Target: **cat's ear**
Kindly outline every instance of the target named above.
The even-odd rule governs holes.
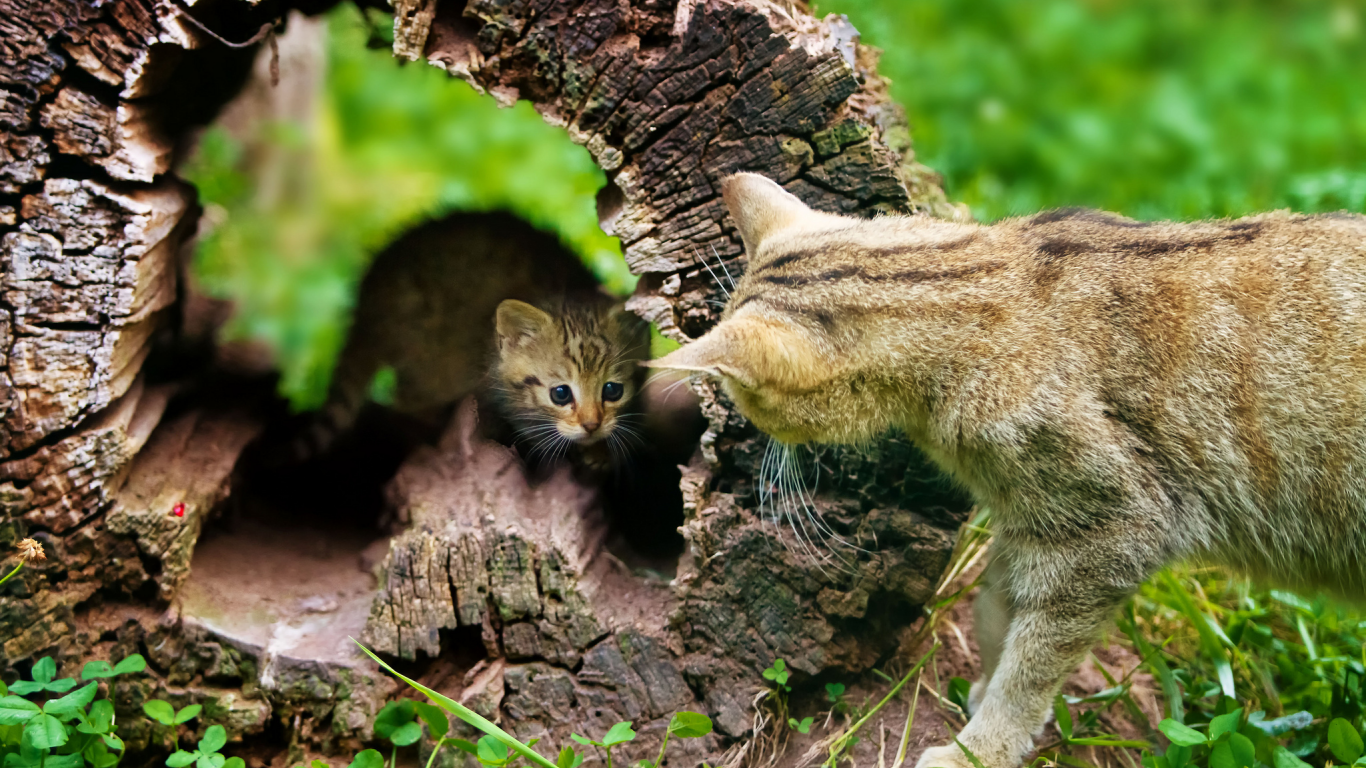
[[[803,329],[776,320],[746,316],[724,321],[702,336],[661,358],[644,363],[647,367],[700,372],[732,378],[749,389],[791,391],[809,389],[830,378],[831,369]]]
[[[524,302],[508,298],[500,303],[496,312],[496,332],[501,345],[516,346],[528,340],[540,337],[552,329],[554,325],[554,318],[542,310]]]
[[[805,217],[811,216],[814,212],[796,197],[768,178],[754,173],[740,173],[727,177],[722,183],[722,196],[738,228],[747,251],[753,254],[764,239],[773,233],[791,226]]]

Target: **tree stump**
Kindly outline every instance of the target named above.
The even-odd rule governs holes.
[[[52,562],[15,580],[0,593],[0,665],[55,652],[64,665],[142,650],[153,663],[153,675],[121,692],[119,706],[130,714],[150,695],[207,704],[203,724],[222,721],[240,736],[284,731],[293,757],[307,749],[346,750],[371,737],[367,717],[395,688],[347,647],[293,642],[300,631],[365,632],[366,640],[523,736],[600,733],[618,719],[634,720],[647,752],[675,709],[693,709],[714,718],[717,734],[679,748],[691,760],[739,762],[751,747],[760,671],[780,657],[792,668],[798,697],[832,676],[858,674],[889,659],[911,630],[945,565],[967,507],[906,442],[893,436],[866,450],[827,449],[811,456],[815,508],[834,532],[859,547],[810,552],[801,534],[766,519],[755,477],[767,443],[709,384],[698,387],[709,426],[682,480],[685,551],[670,582],[631,572],[603,550],[608,533],[593,496],[563,478],[529,487],[507,452],[471,437],[468,413],[454,421],[440,444],[411,455],[390,486],[390,502],[408,526],[386,545],[378,586],[369,592],[350,581],[332,607],[307,602],[272,614],[270,631],[212,616],[213,562],[189,569],[203,525],[233,493],[238,457],[272,413],[255,393],[234,398],[174,386],[161,364],[152,387],[145,362],[170,355],[177,316],[176,255],[191,238],[197,216],[193,190],[174,176],[177,147],[241,87],[254,51],[226,47],[221,40],[245,40],[289,10],[282,2],[143,0],[31,2],[0,0],[0,368],[0,499],[5,511],[4,545],[30,534],[43,540]],[[589,150],[610,180],[597,201],[603,227],[618,236],[641,285],[628,305],[678,342],[698,336],[716,321],[725,290],[716,277],[746,268],[740,240],[721,202],[719,180],[736,170],[763,172],[817,208],[865,216],[888,210],[963,217],[945,198],[933,173],[914,162],[905,120],[852,26],[839,16],[817,21],[800,4],[741,0],[396,0],[394,53],[436,65],[506,105],[523,98]],[[338,545],[348,558],[367,549],[361,541]]]

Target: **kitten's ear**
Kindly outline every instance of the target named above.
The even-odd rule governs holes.
[[[754,173],[740,173],[728,177],[722,183],[722,195],[742,237],[746,250],[752,254],[767,236],[791,225],[814,212],[796,197],[768,178]]]
[[[808,389],[829,379],[832,373],[831,367],[801,329],[781,322],[763,318],[741,317],[724,321],[702,336],[661,358],[643,363],[646,367],[703,372],[713,375],[730,377],[750,389],[771,389],[787,391]]]
[[[554,318],[542,310],[524,302],[508,298],[500,303],[496,312],[496,332],[501,344],[516,346],[523,341],[541,336],[554,327]]]

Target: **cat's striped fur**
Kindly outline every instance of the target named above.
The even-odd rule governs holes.
[[[850,218],[815,212],[764,177],[744,173],[726,180],[724,195],[750,258],[717,327],[653,365],[716,375],[743,415],[783,443],[859,443],[898,427],[993,514],[995,536],[988,585],[977,604],[983,675],[971,692],[973,715],[960,740],[990,768],[1014,768],[1028,752],[1062,680],[1076,667],[1118,605],[1161,566],[1180,557],[1216,562],[1287,587],[1366,597],[1366,217],[1351,215],[1300,216],[1277,212],[1234,221],[1149,224],[1095,211],[1059,210],[985,226],[915,217]],[[971,764],[957,746],[927,749],[918,765],[966,768]]]

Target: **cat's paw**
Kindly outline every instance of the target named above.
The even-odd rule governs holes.
[[[985,695],[989,679],[985,678],[978,680],[971,685],[967,701],[967,710],[969,716],[975,715],[980,708],[982,700]]]
[[[916,768],[975,768],[962,749],[956,744],[928,748],[921,755],[916,764]]]

